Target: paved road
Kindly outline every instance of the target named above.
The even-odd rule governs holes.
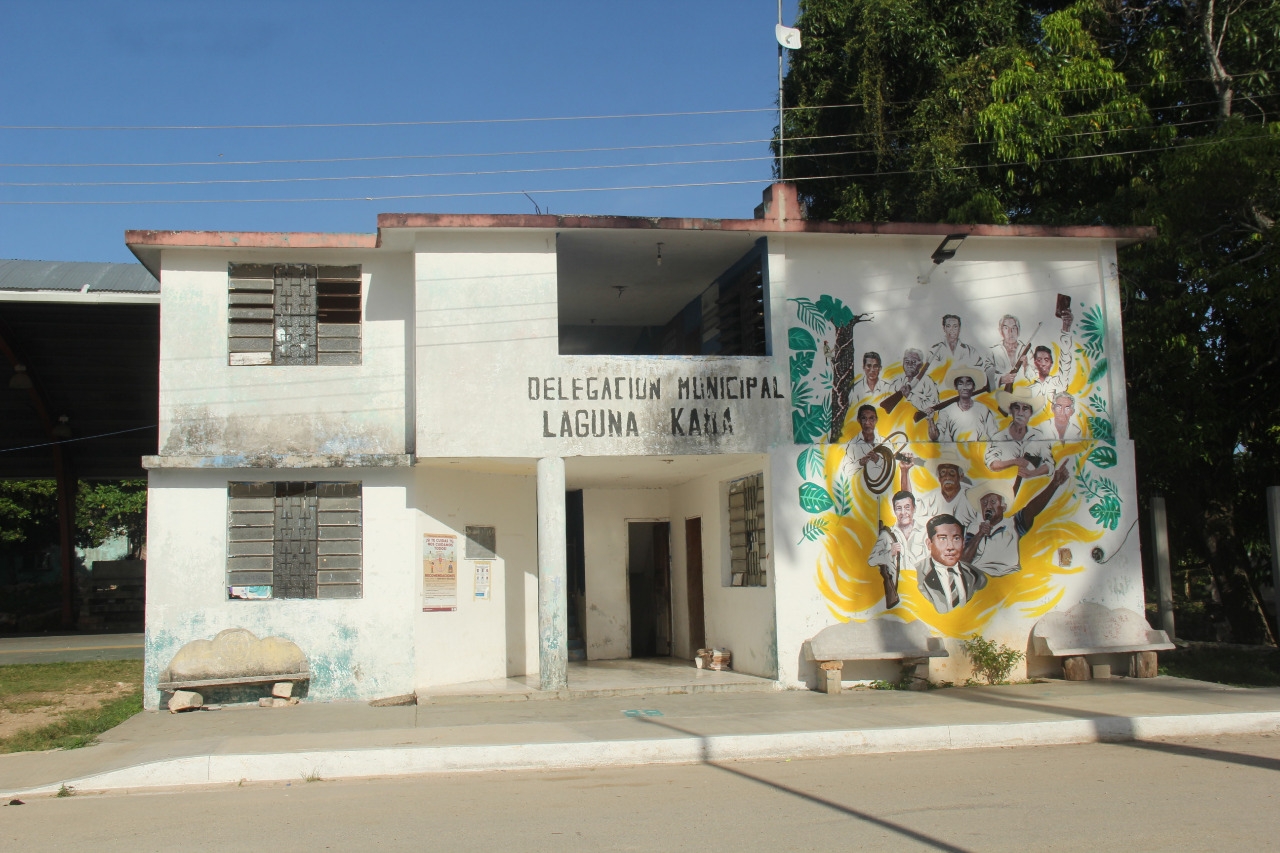
[[[24,637],[0,637],[0,665],[26,663],[43,663],[65,661],[116,660],[143,659],[143,634],[138,633],[47,635]]]
[[[1274,850],[1280,833],[1280,736],[1260,735],[1160,742],[903,754],[800,761],[749,762],[544,773],[496,773],[339,782],[317,781],[211,789],[33,799],[25,805],[0,809],[0,850],[170,851],[191,845],[243,851],[390,850],[507,851],[688,850],[696,851],[891,850]]]

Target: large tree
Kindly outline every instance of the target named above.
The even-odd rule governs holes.
[[[798,181],[811,215],[822,218],[989,223],[1157,225],[1158,239],[1124,251],[1122,266],[1130,404],[1142,499],[1161,492],[1169,504],[1174,551],[1216,610],[1214,618],[1237,641],[1275,640],[1258,592],[1269,572],[1264,487],[1280,483],[1280,297],[1280,242],[1274,225],[1280,208],[1280,98],[1271,72],[1280,73],[1280,4],[1263,0],[1019,2],[1012,0],[800,0],[805,49],[793,53],[785,87],[786,118],[785,177]]]

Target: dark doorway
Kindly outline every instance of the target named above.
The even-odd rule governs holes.
[[[702,552],[702,526],[700,517],[687,519],[685,524],[687,593],[688,598],[690,649],[691,655],[696,655],[698,649],[706,646],[705,633]]]
[[[628,583],[631,623],[631,658],[669,656],[671,652],[671,632],[669,522],[629,522]]]
[[[585,628],[585,563],[583,491],[566,491],[567,581],[567,610],[568,656],[570,660],[581,661],[586,659]]]

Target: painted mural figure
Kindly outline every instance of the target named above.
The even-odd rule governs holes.
[[[987,371],[991,387],[1012,385],[1021,376],[1029,379],[1026,363],[1018,364],[1028,345],[1020,339],[1020,322],[1016,316],[1008,314],[1002,316],[999,322],[1001,341],[990,348],[990,360]]]
[[[1050,443],[1036,427],[1028,426],[1034,411],[1034,402],[1029,388],[1022,386],[1012,392],[1000,391],[996,393],[1001,406],[1010,413],[1012,420],[1009,426],[991,436],[985,455],[986,466],[994,473],[1013,467],[1019,470],[1013,490],[1015,494],[1022,480],[1048,475],[1052,469],[1053,460]]]
[[[891,501],[896,523],[891,528],[881,524],[876,543],[869,556],[869,565],[878,567],[884,583],[886,610],[896,606],[900,599],[897,589],[901,569],[904,565],[914,566],[928,554],[924,525],[916,518],[916,499],[910,491],[900,490],[894,494]]]
[[[963,559],[964,543],[964,531],[959,521],[951,515],[941,514],[930,519],[926,526],[928,555],[915,565],[917,585],[922,595],[931,602],[938,613],[947,613],[968,603],[974,593],[986,586],[989,577]]]
[[[863,354],[862,359],[863,374],[857,378],[850,391],[849,398],[850,408],[867,404],[875,405],[880,403],[890,392],[887,381],[881,381],[880,377],[882,366],[881,356],[877,352],[869,351]]]
[[[1051,440],[1063,442],[1080,440],[1084,438],[1083,430],[1075,418],[1075,399],[1072,394],[1060,393],[1052,398],[1051,408],[1052,418],[1045,428],[1048,432]]]
[[[968,491],[968,499],[979,517],[970,527],[969,534],[961,558],[986,576],[998,578],[1021,570],[1021,561],[1019,547],[1021,538],[1030,531],[1037,515],[1044,509],[1057,491],[1068,478],[1067,465],[1065,461],[1054,473],[1048,484],[1011,518],[1004,516],[1013,499],[1012,490],[1007,480],[984,481]]]
[[[965,463],[952,448],[944,448],[939,458],[927,460],[926,464],[939,483],[939,488],[922,493],[916,502],[916,514],[919,518],[928,519],[938,515],[950,515],[956,518],[966,531],[979,515],[970,505],[963,483],[971,483],[965,472]],[[911,491],[910,471],[916,464],[916,458],[905,453],[900,463],[902,491]]]
[[[999,430],[991,410],[975,401],[974,396],[979,390],[978,383],[982,382],[985,389],[986,376],[981,369],[974,367],[954,368],[945,381],[957,391],[957,397],[929,409],[928,432],[930,440],[952,442],[986,440]]]
[[[951,368],[962,367],[977,368],[985,373],[988,369],[990,359],[988,355],[959,340],[962,324],[960,316],[953,314],[945,314],[942,318],[942,326],[944,334],[944,340],[937,343],[931,348],[928,355],[930,363],[936,365],[947,365]]]
[[[1059,315],[1062,320],[1062,327],[1059,340],[1058,372],[1051,373],[1054,359],[1051,348],[1041,345],[1034,348],[1032,360],[1033,371],[1030,376],[1030,387],[1032,394],[1041,405],[1048,405],[1054,396],[1066,392],[1074,373],[1074,344],[1071,334],[1073,315],[1069,308],[1065,308]]]
[[[883,441],[876,431],[879,416],[874,405],[864,404],[857,409],[857,419],[861,429],[859,433],[845,445],[845,456],[841,463],[842,471],[850,477],[855,471],[877,458],[872,452]]]
[[[922,351],[913,347],[905,351],[902,359],[903,375],[892,381],[889,387],[890,394],[881,405],[887,411],[892,411],[899,399],[904,399],[922,413],[937,404],[939,394],[937,384],[926,375],[927,366]]]

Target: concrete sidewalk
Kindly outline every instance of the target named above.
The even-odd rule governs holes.
[[[0,755],[0,791],[4,797],[54,793],[63,783],[82,791],[270,781],[432,773],[805,757],[1280,731],[1280,689],[1243,689],[1163,677],[1157,679],[1043,683],[912,692],[857,690],[834,696],[802,691],[632,696],[555,701],[446,704],[377,708],[355,703],[303,704],[286,708],[237,707],[180,714],[144,712],[102,736],[99,744],[81,750]]]

